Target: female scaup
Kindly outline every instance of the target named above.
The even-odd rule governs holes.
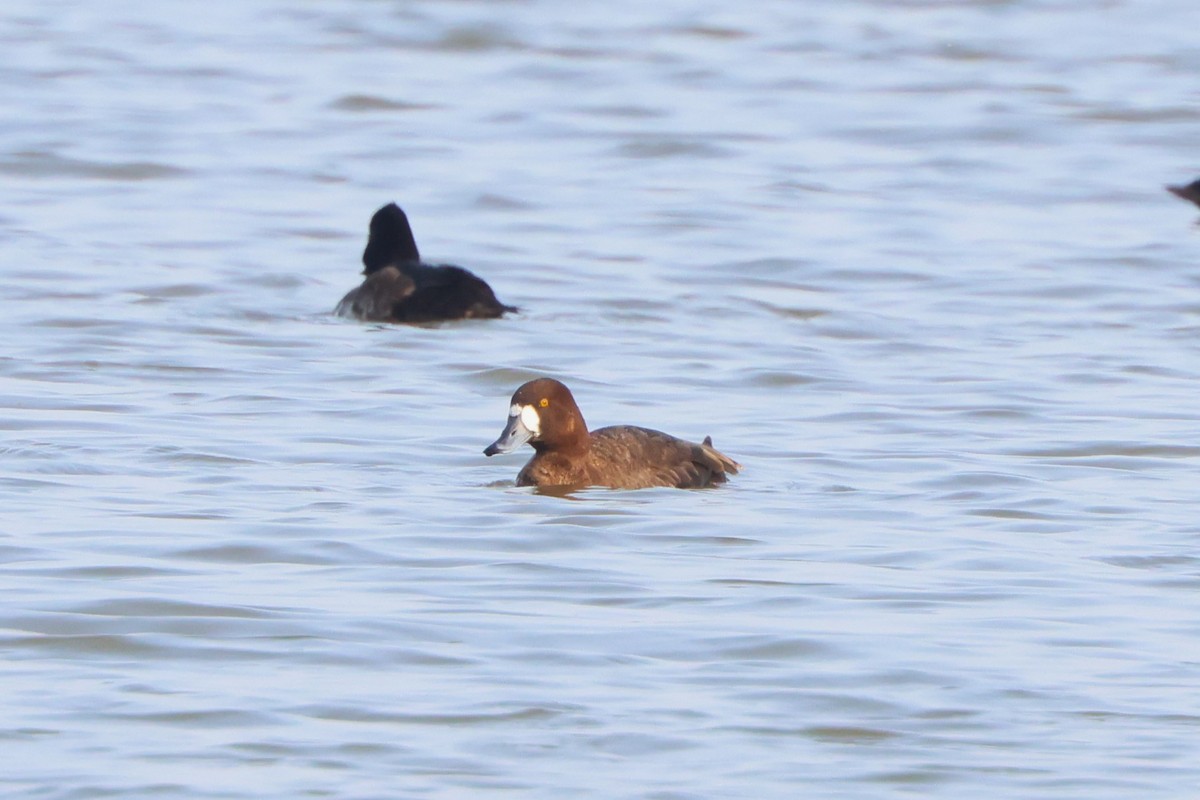
[[[507,423],[499,439],[484,450],[486,456],[511,452],[528,441],[536,453],[518,474],[517,486],[568,487],[601,486],[618,489],[657,487],[695,488],[726,482],[726,473],[736,474],[741,466],[713,448],[710,436],[698,445],[655,430],[631,426],[611,426],[589,432],[570,390],[558,380],[543,378],[524,383],[513,395]]]
[[[1167,190],[1179,197],[1200,206],[1200,178],[1189,184],[1175,186],[1167,185]]]
[[[335,314],[365,321],[415,323],[477,318],[495,318],[518,309],[500,303],[488,284],[467,270],[453,265],[431,265],[422,262],[406,215],[394,202],[378,210],[370,222],[369,239],[362,258],[366,277],[360,286],[350,291],[337,305]]]

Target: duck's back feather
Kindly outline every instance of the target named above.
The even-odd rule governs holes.
[[[368,275],[361,285],[349,291],[335,309],[335,314],[365,321],[382,322],[392,321],[395,305],[403,303],[404,299],[412,295],[416,287],[411,277],[403,273],[393,265],[375,271]]]
[[[611,426],[592,431],[589,437],[589,449],[582,459],[571,459],[554,452],[535,455],[518,476],[517,485],[559,486],[603,486],[620,489],[633,489],[657,487],[698,488],[726,482],[726,473],[735,474],[741,466],[713,448],[709,437],[700,445],[656,430],[634,426]]]
[[[335,308],[336,314],[366,321],[416,323],[460,319],[482,319],[499,317],[506,312],[516,312],[516,308],[502,304],[487,283],[467,270],[453,265],[428,265],[420,262],[388,266],[370,273],[360,286],[350,291]]]
[[[391,311],[391,322],[421,322],[450,319],[481,319],[496,318],[507,312],[516,312],[516,308],[502,304],[487,283],[466,269],[453,265],[430,265],[419,263],[405,265],[401,267],[414,283],[412,292],[397,299]]]

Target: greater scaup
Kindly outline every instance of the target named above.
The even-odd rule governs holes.
[[[525,383],[513,394],[508,421],[499,439],[484,450],[486,456],[511,452],[527,441],[536,453],[518,474],[517,486],[566,487],[602,486],[619,489],[658,487],[696,488],[726,482],[726,473],[736,474],[741,466],[715,449],[709,436],[700,445],[654,430],[631,426],[611,426],[589,432],[569,388],[557,380],[542,378]]]
[[[1200,206],[1200,178],[1189,184],[1173,186],[1171,185],[1166,186],[1167,190],[1179,197]]]
[[[366,278],[360,286],[350,291],[337,305],[335,314],[366,321],[412,323],[478,318],[495,318],[518,309],[501,303],[488,284],[467,270],[453,265],[431,265],[422,262],[406,215],[394,202],[377,211],[371,219],[369,237],[362,259]]]

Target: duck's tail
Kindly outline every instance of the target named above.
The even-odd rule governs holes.
[[[711,436],[706,436],[703,441],[701,448],[705,455],[714,462],[714,467],[718,467],[719,471],[731,474],[737,474],[741,468],[740,464],[714,448]]]

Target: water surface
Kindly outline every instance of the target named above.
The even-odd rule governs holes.
[[[1200,783],[1197,472],[1200,305],[1196,212],[1160,188],[1198,176],[1197,9],[1179,0],[1060,2],[621,3],[579,8],[544,2],[165,3],[132,9],[15,0],[0,15],[5,116],[0,126],[0,216],[4,351],[0,353],[2,778],[5,794],[32,798],[533,797],[541,798],[1192,797]],[[585,491],[560,499],[512,486],[525,455],[485,459],[517,384],[546,373],[569,383],[591,425],[633,423],[714,441],[746,470],[716,491]],[[363,326],[328,314],[356,277],[370,213],[392,199],[407,208],[426,257],[470,265],[523,313],[505,320],[426,327]]]

